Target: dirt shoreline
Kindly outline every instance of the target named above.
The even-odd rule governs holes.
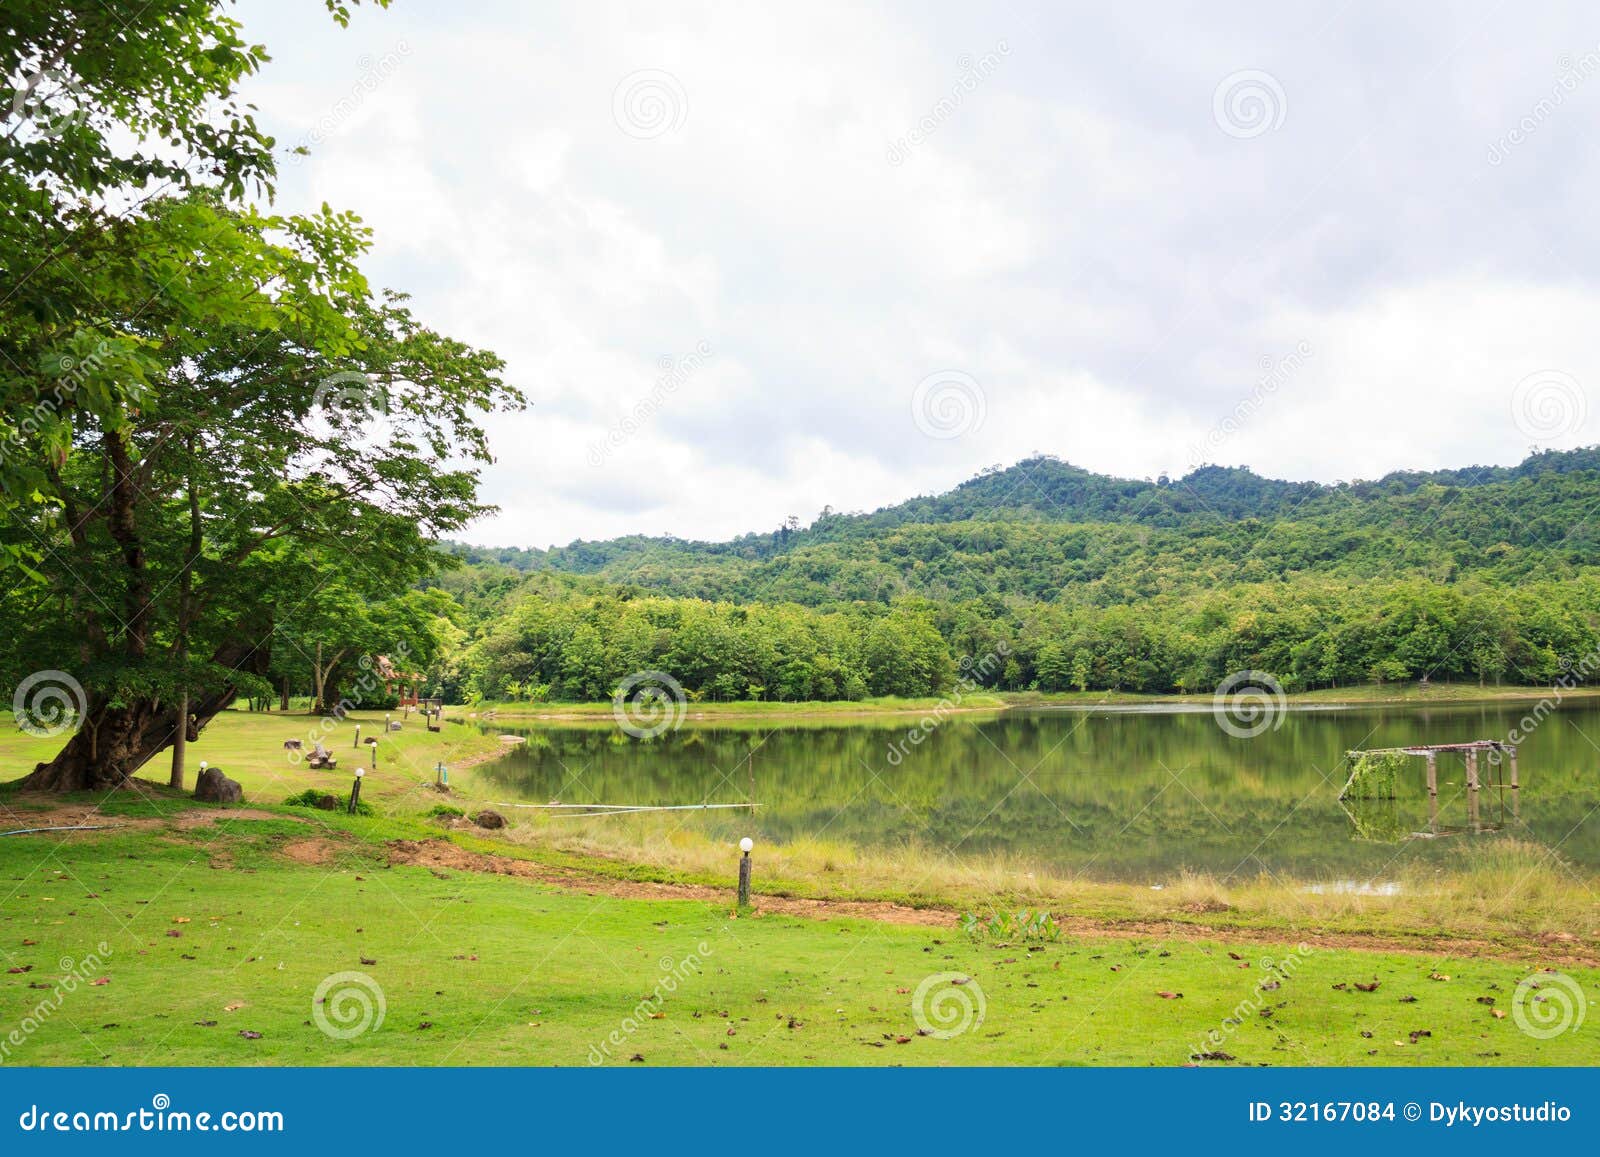
[[[1567,933],[1530,940],[1521,944],[1505,944],[1480,938],[1439,936],[1420,932],[1415,938],[1381,934],[1220,927],[1202,923],[1140,919],[1114,920],[1058,915],[1063,934],[1094,938],[1196,940],[1278,946],[1302,943],[1314,948],[1396,953],[1441,959],[1472,955],[1568,966],[1600,967],[1600,945],[1590,946]],[[530,861],[469,851],[444,838],[394,841],[388,845],[391,864],[514,876],[558,888],[625,899],[731,903],[730,889],[618,879]],[[918,908],[882,901],[802,898],[780,893],[754,896],[755,914],[780,914],[812,919],[848,918],[956,930],[958,919],[956,910],[936,907]]]
[[[948,701],[916,706],[865,705],[844,701],[789,707],[783,705],[716,708],[686,711],[684,721],[747,720],[810,720],[840,717],[905,717],[962,715],[1037,710],[1163,714],[1207,713],[1213,709],[1211,695],[1120,697],[1101,700],[1009,698],[1001,692],[1002,702],[968,706]],[[1600,688],[1573,688],[1557,692],[1547,686],[1502,689],[1482,694],[1419,695],[1415,693],[1353,698],[1310,698],[1294,695],[1285,696],[1282,709],[1290,713],[1385,707],[1444,707],[1537,702],[1558,695],[1564,700],[1600,697]],[[609,709],[604,705],[567,704],[540,711],[499,708],[466,716],[467,721],[485,726],[498,722],[609,722]]]

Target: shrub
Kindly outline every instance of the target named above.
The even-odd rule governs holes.
[[[345,794],[337,794],[311,788],[289,797],[284,802],[287,806],[311,808],[344,813],[349,811],[349,797]],[[358,801],[354,814],[361,816],[371,816],[375,814],[371,806],[363,801]]]

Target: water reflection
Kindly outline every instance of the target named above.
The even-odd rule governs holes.
[[[914,745],[904,742],[911,720],[874,717],[844,724],[749,721],[689,725],[649,743],[632,740],[606,725],[511,728],[529,739],[504,759],[474,771],[509,801],[654,805],[757,801],[757,812],[679,813],[684,824],[723,840],[750,833],[770,842],[812,837],[875,849],[913,845],[963,857],[1007,856],[1055,871],[1108,879],[1157,880],[1186,867],[1231,876],[1279,873],[1321,880],[1374,879],[1416,860],[1447,867],[1464,842],[1516,838],[1554,848],[1575,865],[1600,868],[1600,750],[1588,737],[1600,734],[1600,707],[1571,706],[1551,714],[1521,746],[1521,787],[1507,798],[1485,786],[1474,802],[1459,763],[1440,762],[1437,796],[1428,796],[1420,767],[1399,777],[1395,798],[1380,808],[1341,805],[1345,752],[1354,749],[1503,737],[1524,713],[1518,707],[1473,705],[1457,707],[1348,709],[1290,713],[1281,727],[1247,740],[1228,735],[1205,713],[1168,714],[1042,710],[950,718]],[[1459,839],[1412,839],[1415,832],[1443,836],[1457,830]],[[579,823],[626,823],[621,817]]]

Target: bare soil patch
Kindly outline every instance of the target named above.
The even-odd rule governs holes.
[[[1567,934],[1554,934],[1514,944],[1474,938],[1426,936],[1407,938],[1388,935],[1285,929],[1252,929],[1163,920],[1116,920],[1066,916],[1057,919],[1065,934],[1072,936],[1221,942],[1277,945],[1304,943],[1316,948],[1399,953],[1436,958],[1474,956],[1536,961],[1545,965],[1600,966],[1600,945],[1589,944]],[[523,860],[468,851],[445,839],[390,841],[390,863],[513,876],[594,895],[608,895],[626,899],[677,900],[730,903],[732,889],[624,880]],[[773,913],[816,919],[851,918],[930,927],[955,928],[957,912],[940,908],[918,908],[886,902],[818,899],[778,895],[753,896],[757,914]]]
[[[288,841],[280,850],[284,856],[298,863],[308,865],[327,865],[335,862],[341,851],[341,845],[334,840],[321,838]]]

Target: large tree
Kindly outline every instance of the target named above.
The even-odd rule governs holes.
[[[37,336],[20,364],[55,401],[18,429],[13,448],[38,470],[40,500],[13,512],[2,528],[5,541],[35,550],[39,583],[12,585],[1,598],[16,630],[0,647],[12,675],[59,670],[81,687],[81,725],[57,756],[27,777],[29,787],[68,790],[117,786],[179,735],[192,734],[267,669],[273,640],[322,617],[313,567],[335,579],[355,573],[370,595],[396,594],[438,565],[433,536],[458,529],[480,513],[474,466],[490,456],[478,415],[522,400],[498,378],[499,360],[420,326],[397,295],[374,296],[354,264],[367,239],[356,219],[327,211],[310,219],[266,217],[196,194],[158,203],[57,262],[64,272],[94,289],[100,312]]]
[[[237,87],[267,59],[263,48],[246,43],[222,0],[12,0],[0,23],[0,243],[0,569],[0,605],[10,629],[0,639],[0,661],[27,724],[78,724],[60,753],[27,778],[47,790],[117,786],[169,743],[179,746],[270,667],[270,648],[300,616],[316,617],[321,583],[306,581],[315,554],[318,574],[360,575],[362,592],[391,599],[436,564],[431,535],[460,527],[477,514],[475,465],[489,457],[477,415],[521,400],[498,380],[499,360],[421,327],[397,295],[374,295],[355,265],[368,240],[356,217],[325,210],[310,217],[264,217],[244,200],[272,194],[273,142],[259,130]],[[350,16],[344,0],[324,0],[339,23]],[[51,693],[70,701],[72,712],[51,714]]]
[[[258,126],[238,87],[268,59],[264,48],[244,41],[228,0],[7,0],[0,12],[0,351],[0,366],[13,371],[0,378],[0,513],[36,502],[46,488],[41,465],[24,451],[37,412],[61,386],[58,373],[40,372],[26,358],[38,352],[42,339],[70,332],[101,309],[93,288],[65,275],[69,261],[97,249],[107,231],[132,218],[153,199],[198,188],[212,189],[235,202],[249,195],[270,196],[275,169],[272,140]],[[74,399],[78,409],[115,423],[121,399],[87,388]],[[11,543],[0,560],[25,564],[39,556],[35,545]],[[336,21],[347,24],[352,0],[323,0]]]

